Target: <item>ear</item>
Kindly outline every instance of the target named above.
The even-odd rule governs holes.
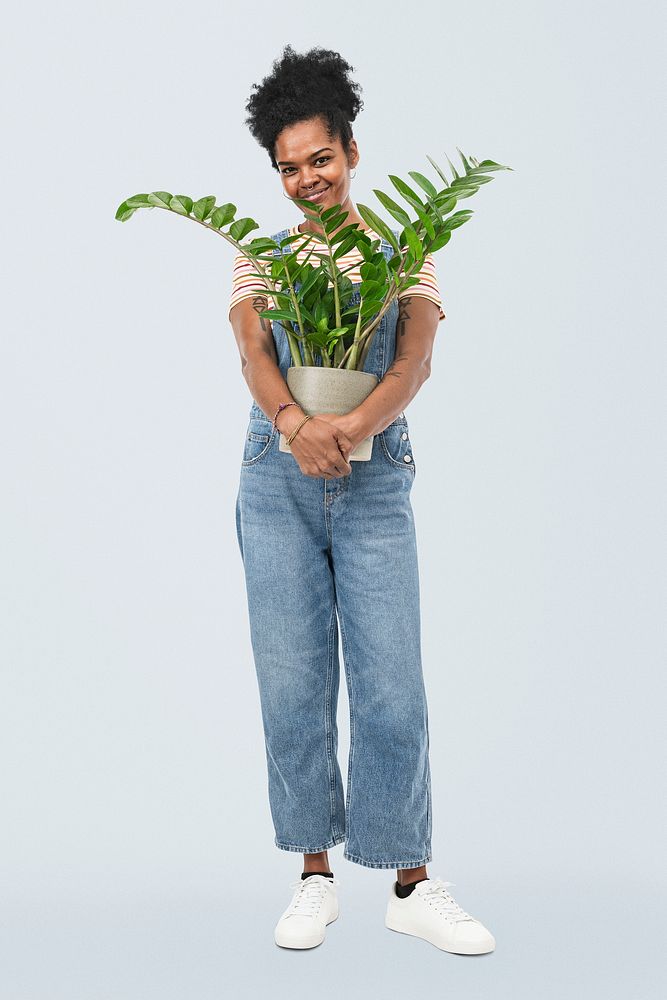
[[[358,164],[360,158],[357,144],[355,139],[353,137],[350,141],[349,154],[349,163],[350,169],[354,169]]]

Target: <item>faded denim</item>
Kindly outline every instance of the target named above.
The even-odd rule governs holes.
[[[431,860],[431,785],[427,702],[421,662],[419,577],[416,538],[410,495],[416,471],[407,418],[403,413],[375,438],[370,461],[353,461],[351,475],[328,480],[304,476],[292,454],[280,452],[270,418],[253,401],[244,445],[236,507],[236,530],[245,574],[251,639],[260,697],[268,772],[268,792],[277,848],[315,854],[345,841],[344,858],[376,869],[417,867]],[[394,359],[398,304],[394,301],[377,330],[363,369],[382,377]],[[338,757],[337,700],[339,685],[339,625],[350,708],[350,746],[345,799]],[[292,361],[283,325],[272,323],[280,370],[285,378]],[[382,241],[381,251],[390,256],[391,246]]]

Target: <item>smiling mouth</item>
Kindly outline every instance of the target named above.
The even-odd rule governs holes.
[[[322,194],[328,190],[328,185],[326,188],[320,189],[316,192],[312,192],[303,196],[307,200],[312,200],[318,197]]]

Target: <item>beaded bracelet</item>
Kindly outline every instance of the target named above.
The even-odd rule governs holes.
[[[273,426],[274,430],[277,430],[277,426],[276,421],[279,414],[282,410],[290,405],[300,405],[295,401],[291,401],[289,402],[284,402],[279,405],[274,416],[273,421]]]
[[[312,415],[306,415],[303,419],[297,426],[287,439],[288,446],[292,442],[299,430],[307,420],[311,419]]]

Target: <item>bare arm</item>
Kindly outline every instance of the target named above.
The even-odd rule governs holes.
[[[259,294],[243,299],[234,306],[230,313],[230,320],[241,359],[241,370],[253,398],[268,418],[272,420],[279,404],[294,399],[280,371],[272,333],[271,321],[258,315],[262,311],[270,308],[267,296]],[[287,436],[305,415],[299,404],[289,407],[280,413],[277,422],[278,429]]]
[[[431,373],[431,361],[433,345],[439,322],[439,307],[423,295],[403,296],[399,301],[399,311],[396,330],[396,347],[394,360],[378,385],[361,404],[343,418],[339,418],[341,425],[356,443],[368,436],[381,432],[400,414],[413,398]]]

